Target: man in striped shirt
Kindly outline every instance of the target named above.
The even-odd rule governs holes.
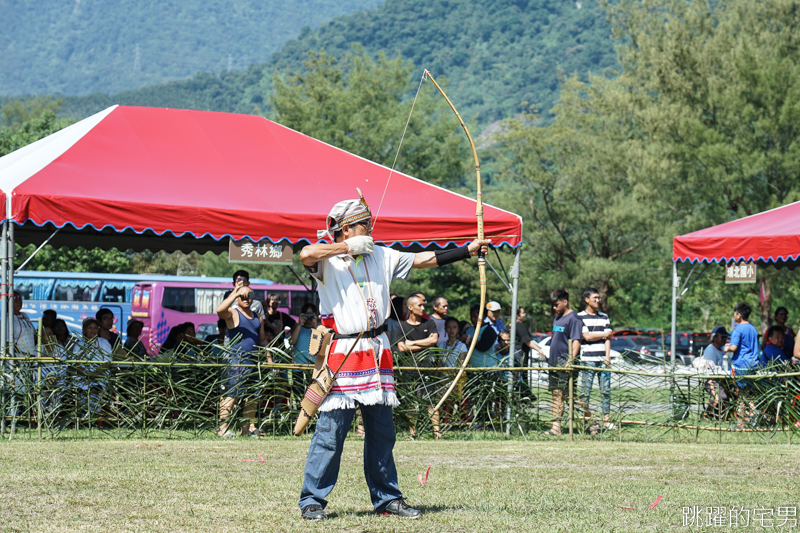
[[[597,290],[593,288],[587,288],[583,293],[583,297],[586,307],[578,315],[582,322],[581,365],[600,369],[610,367],[610,340],[612,333],[608,316],[600,311],[601,298]],[[595,376],[597,376],[600,388],[602,408],[606,430],[616,428],[610,421],[610,372],[597,370],[583,370],[582,396],[586,404],[585,418],[590,418],[589,401]],[[599,429],[599,425],[595,423],[589,427],[591,433],[596,434]]]

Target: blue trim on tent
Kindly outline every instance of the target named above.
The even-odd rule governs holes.
[[[785,256],[778,256],[774,258],[770,256],[766,258],[759,256],[757,258],[742,256],[727,258],[728,257],[714,258],[690,259],[688,256],[684,258],[684,257],[673,258],[673,262],[704,263],[729,263],[745,261],[759,261],[767,263],[775,263],[795,261],[800,258],[800,254],[793,256],[789,255]]]
[[[100,231],[109,228],[116,232],[121,233],[129,230],[139,235],[150,232],[158,236],[161,236],[169,234],[174,237],[183,237],[189,235],[197,239],[209,237],[216,241],[220,241],[227,238],[234,238],[229,234],[223,234],[220,238],[209,233],[205,233],[199,236],[189,231],[177,234],[171,230],[167,230],[162,233],[158,233],[151,228],[146,228],[142,231],[138,231],[129,226],[122,229],[119,229],[112,225],[108,224],[99,229],[90,223],[80,227],[71,222],[66,222],[62,225],[58,226],[50,220],[40,224],[30,219],[22,223],[12,219],[3,219],[3,221],[9,220],[18,226],[22,226],[26,223],[30,223],[38,227],[43,227],[48,224],[60,229],[68,225],[79,231],[84,229],[90,227],[96,231]],[[458,241],[450,240],[443,244],[433,241],[423,241],[428,243],[424,245],[422,241],[407,241],[411,243],[407,245],[402,245],[403,240],[395,240],[393,241],[381,241],[387,246],[399,245],[404,248],[408,248],[414,246],[419,246],[424,248],[433,244],[440,248],[444,248],[452,244],[456,245]],[[308,239],[300,239],[293,241],[287,238],[282,238],[277,241],[265,236],[257,239],[245,234],[241,239],[246,238],[254,242],[268,241],[274,244],[278,244],[283,241],[287,241],[292,244],[311,244],[320,242],[325,243],[329,242],[323,239],[313,242]],[[520,243],[515,246],[506,240],[491,243],[495,247],[507,246],[511,248],[518,248],[521,244],[522,240],[520,237]]]

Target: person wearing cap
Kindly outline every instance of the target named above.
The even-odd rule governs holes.
[[[728,365],[723,348],[727,341],[729,334],[723,326],[719,325],[713,328],[710,335],[711,339],[711,343],[703,349],[702,356],[716,367],[724,368],[727,372]],[[719,401],[728,401],[728,396],[717,380],[708,380],[706,387],[709,393],[709,402],[707,408],[708,413],[712,415],[719,415]]]
[[[392,452],[396,438],[391,409],[399,404],[395,390],[391,348],[384,323],[390,313],[390,282],[395,279],[405,279],[412,268],[429,268],[453,263],[485,252],[489,241],[477,240],[458,248],[431,252],[407,253],[374,244],[372,237],[372,216],[368,205],[362,197],[337,203],[327,216],[325,229],[318,232],[317,238],[330,240],[306,246],[299,252],[302,263],[318,282],[321,322],[336,332],[330,346],[328,364],[333,369],[339,368],[346,354],[350,354],[327,396],[319,406],[316,427],[308,452],[299,504],[303,519],[318,520],[326,519],[327,496],[333,489],[337,481],[344,441],[356,411],[359,406],[365,428],[364,451],[364,473],[375,513],[381,515],[394,515],[417,519],[422,513],[406,503],[400,490]]]
[[[491,301],[486,305],[487,323],[490,324],[497,334],[507,329],[500,317],[501,305],[495,301]]]
[[[718,325],[713,328],[710,335],[711,339],[711,343],[703,349],[703,356],[716,366],[727,370],[728,366],[723,349],[727,341],[729,335],[724,326]]]

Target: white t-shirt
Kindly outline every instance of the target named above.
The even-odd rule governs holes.
[[[82,338],[78,339],[73,352],[75,357],[84,360],[89,360],[96,361],[100,363],[113,361],[112,347],[109,341],[99,336],[88,342]],[[99,382],[92,382],[84,377],[78,380],[77,386],[86,391],[90,386],[105,387],[105,383]],[[84,364],[84,371],[96,373],[96,377],[106,374],[99,366],[88,364]]]
[[[405,279],[413,265],[415,255],[375,245],[373,254],[355,258],[347,254],[338,255],[318,262],[316,271],[308,270],[319,282],[318,289],[322,324],[335,329],[338,333],[352,334],[369,330],[381,326],[390,314],[391,304],[389,289],[392,279]],[[377,337],[356,339],[337,339],[332,345],[329,356],[329,365],[334,369],[343,360],[346,353],[351,352],[346,367],[339,374],[330,392],[319,408],[320,412],[343,408],[355,409],[357,404],[368,405],[382,404],[394,407],[399,405],[394,386],[393,365],[390,342],[385,333]]]
[[[25,354],[30,355],[35,355],[36,351],[35,340],[36,332],[36,328],[25,313],[21,313],[18,315],[13,315],[14,319],[14,327],[13,331],[16,349],[19,355]]]
[[[460,354],[468,352],[468,348],[463,342],[456,340],[455,344],[451,346],[447,346],[447,339],[441,340],[437,343],[437,348],[446,350],[450,350],[445,356],[443,363],[443,366],[448,367],[456,367],[460,365]]]

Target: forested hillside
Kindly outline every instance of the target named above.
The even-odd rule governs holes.
[[[516,114],[532,105],[547,113],[558,99],[558,72],[578,73],[583,77],[590,71],[597,73],[617,64],[604,12],[595,0],[576,2],[560,0],[390,0],[374,10],[343,16],[323,24],[316,30],[304,30],[298,39],[290,41],[267,62],[240,71],[217,74],[201,73],[189,79],[108,96],[96,94],[83,98],[67,98],[62,112],[76,116],[85,116],[114,103],[192,108],[251,113],[256,106],[264,111],[275,73],[299,69],[309,50],[324,50],[338,58],[349,51],[354,43],[359,43],[373,56],[382,51],[392,58],[398,54],[413,61],[420,75],[423,67],[449,80],[450,91],[464,116],[483,125]]]
[[[519,114],[495,129],[494,143],[481,150],[484,201],[522,215],[525,234],[521,257],[520,301],[543,331],[552,321],[549,291],[566,286],[579,308],[579,295],[588,286],[598,289],[614,326],[668,327],[670,318],[671,243],[675,236],[800,200],[800,14],[796,0],[730,0],[720,3],[697,0],[622,0],[606,6],[621,65],[615,75],[570,75],[560,79],[558,101],[546,122],[534,114]],[[480,35],[481,21],[519,20],[534,7],[509,2],[462,4],[436,0],[424,5],[408,0],[392,0],[372,13],[334,21],[288,45],[269,63],[218,76],[208,75],[105,98],[70,100],[66,115],[115,102],[250,111],[257,105],[283,124],[377,162],[393,166],[399,134],[407,131],[396,169],[460,191],[474,184],[466,139],[443,100],[426,83],[407,124],[407,108],[423,66],[431,69],[439,81],[449,77],[448,93],[469,121],[480,115],[483,124],[525,106],[496,96],[532,65],[552,57],[553,84],[566,45],[539,48],[514,42],[547,42],[545,36],[524,33],[515,41],[502,32],[481,43],[461,37]],[[758,284],[725,285],[722,266],[679,265],[679,274],[691,289],[678,301],[678,327],[708,332],[716,324],[729,325],[734,303],[749,301],[762,331],[769,324],[774,304],[788,307],[796,327],[800,294],[794,271],[758,266]],[[392,287],[403,295],[415,290],[449,296],[451,313],[463,318],[475,300],[475,263],[418,271]],[[45,98],[3,106],[4,127],[0,126],[0,156],[68,124],[55,118],[58,104]],[[122,251],[115,256],[77,254],[69,260],[83,268],[114,269],[159,272],[195,269],[203,274],[224,274],[225,258],[136,257]],[[589,31],[563,17],[589,14],[575,4],[539,2],[535,7],[554,6],[563,13],[548,19],[547,30],[575,43],[604,32],[599,11]],[[488,294],[509,309],[510,296],[497,277],[488,276]],[[449,41],[462,43],[470,58],[456,66],[444,60],[457,55]],[[515,63],[500,52],[511,49],[535,55]],[[413,69],[390,49],[403,43],[400,52],[418,63]],[[425,12],[447,8],[427,26]],[[296,71],[275,81],[276,66]],[[502,272],[506,269],[492,253],[488,260]],[[416,11],[392,12],[399,5],[416,6]],[[363,48],[351,49],[351,39],[361,37]],[[305,54],[307,48],[324,48],[328,53]],[[472,61],[486,60],[486,74]],[[376,13],[390,13],[378,22],[371,20]],[[697,283],[690,282],[693,273],[704,273]],[[520,85],[520,90],[531,90],[532,82]]]
[[[263,63],[289,39],[297,37],[303,27],[314,27],[334,17],[377,6],[381,0],[287,0],[268,2],[256,0],[223,0],[166,2],[153,0],[0,0],[0,95],[58,93],[78,95],[96,92],[113,93],[191,76],[201,71],[243,70],[249,65]]]

